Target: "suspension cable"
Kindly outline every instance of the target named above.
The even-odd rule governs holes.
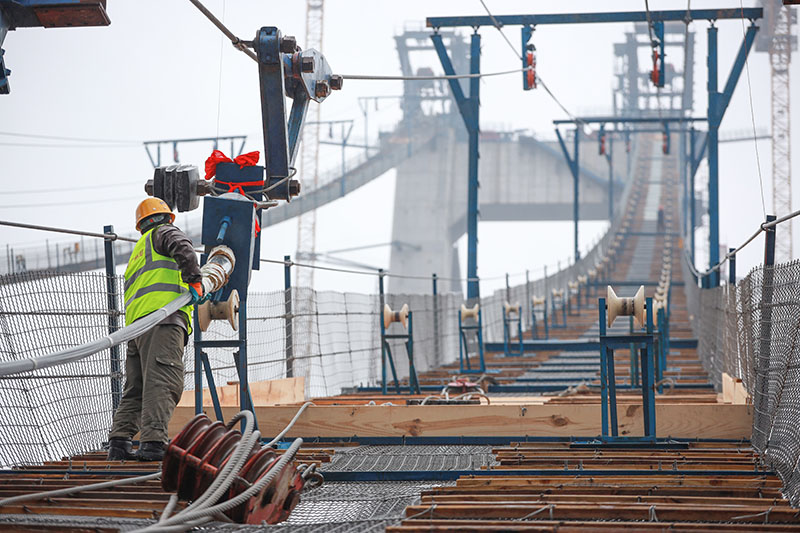
[[[244,45],[243,41],[235,35],[216,17],[198,0],[188,0],[193,4],[229,39],[235,48],[241,51],[258,63],[258,59],[255,53]]]

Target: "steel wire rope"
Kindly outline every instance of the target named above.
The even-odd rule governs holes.
[[[684,250],[684,255],[687,265],[695,276],[700,277],[705,277],[718,270],[722,267],[724,263],[748,245],[763,232],[782,223],[790,220],[800,215],[800,209],[769,222],[765,222],[759,225],[759,227],[751,236],[735,249],[724,254],[723,257],[717,264],[702,272],[698,271],[692,263],[688,250]]]
[[[541,84],[547,93],[566,115],[577,123],[580,123],[586,126],[586,123],[573,115],[562,103],[549,88],[543,79],[535,72],[536,81]],[[485,0],[479,0],[493,23],[494,27],[498,30],[509,47],[519,60],[523,60],[522,54],[516,50],[514,46],[510,41],[502,29],[502,27],[492,13],[484,1]],[[519,71],[528,71],[533,67],[525,67]]]
[[[142,184],[141,180],[137,180],[137,181],[103,184],[75,187],[65,187],[42,189],[20,190],[4,190],[1,192],[5,195],[30,194],[38,194],[60,192],[66,192],[112,188],[120,186]]]
[[[351,74],[342,74],[342,79],[373,81],[424,81],[457,79],[480,78],[504,75],[523,72],[529,70],[529,68],[522,68],[504,71],[486,73],[451,75],[411,76],[377,75]],[[258,58],[247,46],[244,41],[238,38],[198,0],[188,0],[193,4],[227,37],[229,38],[234,46],[258,63]]]
[[[765,200],[763,179],[760,161],[760,156],[758,148],[757,134],[755,120],[749,62],[749,53],[745,57],[745,67],[748,91],[750,113],[753,135],[753,141],[759,180],[762,209],[762,215],[766,218],[766,207]],[[744,10],[742,0],[740,0],[741,18],[743,41],[746,37]]]

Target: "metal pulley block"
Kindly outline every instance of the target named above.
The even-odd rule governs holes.
[[[180,212],[185,212],[193,210],[199,207],[199,197],[212,193],[213,184],[205,180],[201,180],[196,166],[175,164],[167,166],[161,166],[154,169],[153,179],[147,181],[144,188],[147,194],[164,200],[171,209],[176,209]]]
[[[209,488],[226,464],[241,441],[241,432],[221,422],[213,422],[203,413],[193,418],[168,445],[162,465],[162,487],[165,491],[177,493],[179,499],[185,501],[195,501]],[[249,452],[248,456],[222,501],[234,498],[268,475],[274,476],[260,491],[243,503],[225,512],[230,519],[238,523],[261,524],[275,524],[286,520],[300,499],[300,494],[308,481],[311,486],[322,483],[320,475],[315,472],[313,466],[303,465],[296,466],[290,461],[279,471],[273,472],[281,456],[271,448],[256,445]]]

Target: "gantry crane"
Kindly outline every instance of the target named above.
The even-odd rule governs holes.
[[[796,22],[796,13],[794,9],[778,0],[763,0],[765,27],[757,43],[756,50],[769,53],[771,71],[772,169],[773,213],[779,216],[787,215],[792,211],[791,172],[790,98],[790,67],[791,53],[797,46],[797,38],[792,35],[792,27]],[[775,261],[780,262],[792,260],[792,223],[784,225],[776,235]]]

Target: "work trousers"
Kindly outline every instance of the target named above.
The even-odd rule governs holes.
[[[183,356],[185,344],[185,331],[181,326],[169,324],[161,324],[128,343],[126,365],[126,379],[122,398],[115,414],[109,438],[122,438],[131,439],[140,430],[140,442],[158,441],[168,443],[167,427],[184,388],[184,371]]]

